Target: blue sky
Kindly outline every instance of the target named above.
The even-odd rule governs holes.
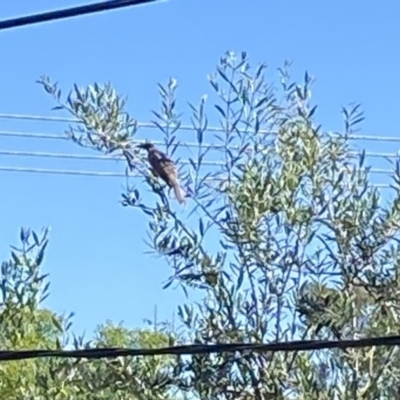
[[[49,109],[55,105],[34,81],[42,74],[49,75],[67,90],[74,82],[80,85],[110,81],[121,94],[129,96],[128,111],[141,122],[151,118],[150,110],[158,108],[157,82],[166,83],[171,76],[179,80],[178,100],[180,109],[188,113],[187,102],[197,103],[203,94],[211,92],[206,77],[215,67],[221,55],[228,50],[248,52],[253,65],[265,61],[270,67],[269,77],[277,77],[275,71],[287,57],[293,60],[292,74],[300,78],[307,69],[316,79],[313,100],[319,104],[318,118],[326,130],[341,129],[340,107],[352,101],[361,102],[366,115],[362,133],[386,136],[398,136],[397,116],[399,111],[400,55],[398,49],[400,3],[394,0],[334,1],[200,0],[169,0],[161,3],[0,32],[2,74],[0,80],[0,113],[58,115]],[[179,291],[162,290],[162,283],[170,273],[161,259],[144,254],[146,247],[143,241],[146,220],[140,213],[119,206],[120,194],[124,183],[122,179],[0,172],[2,195],[0,241],[2,258],[8,257],[10,244],[17,244],[19,226],[28,226],[37,230],[44,226],[51,225],[50,243],[44,267],[51,277],[51,296],[47,304],[55,310],[76,312],[74,330],[91,332],[97,324],[109,319],[118,322],[123,320],[129,327],[141,326],[144,318],[152,318],[156,304],[160,319],[169,318],[183,297]],[[13,157],[0,155],[0,166],[10,166],[107,171],[123,171],[122,165],[109,162]],[[63,141],[25,139],[0,136],[0,149],[11,150],[80,153],[74,145]],[[0,19],[79,5],[86,2],[38,0],[34,2],[2,2]],[[0,118],[0,130],[61,134],[67,126],[57,123],[6,120]],[[395,152],[399,149],[396,143],[359,142],[370,151]],[[386,182],[386,176],[376,176],[375,181]]]

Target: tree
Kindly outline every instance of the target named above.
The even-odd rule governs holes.
[[[41,272],[41,267],[48,242],[48,230],[44,229],[40,235],[29,229],[21,229],[20,234],[21,245],[13,248],[10,261],[2,262],[0,276],[0,294],[1,298],[0,321],[0,345],[2,350],[61,349],[71,345],[77,349],[89,347],[123,347],[144,348],[168,346],[173,338],[168,326],[154,327],[155,329],[128,329],[120,325],[116,326],[110,322],[100,325],[94,333],[94,339],[87,341],[81,336],[74,335],[71,331],[73,313],[67,316],[59,315],[44,307],[41,302],[49,296],[49,286],[48,275]],[[18,360],[0,363],[0,398],[9,400],[32,399],[66,400],[71,399],[116,399],[120,400],[169,399],[170,394],[168,376],[172,361],[171,357],[156,357],[149,359],[131,357],[117,360],[97,360],[41,359]]]
[[[228,52],[222,57],[216,71],[207,78],[218,101],[213,108],[219,119],[220,129],[213,137],[214,149],[204,144],[204,134],[208,129],[207,97],[203,96],[197,106],[190,104],[191,119],[197,142],[196,155],[180,172],[192,207],[178,213],[164,185],[149,172],[142,154],[132,145],[139,128],[136,120],[127,113],[124,99],[108,84],[95,84],[82,89],[75,86],[64,99],[60,90],[47,76],[39,80],[45,90],[54,97],[57,107],[73,115],[80,123],[67,132],[70,138],[79,145],[108,154],[131,155],[128,160],[154,194],[154,201],[144,202],[141,197],[141,186],[130,185],[122,196],[122,204],[147,214],[151,249],[164,256],[171,269],[171,277],[165,287],[176,284],[188,293],[194,290],[202,294],[201,304],[194,304],[189,300],[178,308],[183,330],[182,341],[206,343],[233,342],[253,343],[312,338],[341,338],[375,336],[397,332],[399,313],[399,260],[398,229],[400,221],[400,162],[394,164],[393,199],[384,205],[378,188],[370,186],[364,152],[358,158],[352,154],[349,138],[364,117],[358,105],[343,109],[344,132],[329,134],[316,122],[317,108],[311,101],[312,78],[307,72],[301,85],[291,81],[289,62],[278,70],[280,87],[272,86],[266,78],[266,67],[263,63],[252,71],[247,55]],[[174,383],[184,395],[202,399],[384,399],[397,397],[399,365],[398,348],[381,348],[353,350],[264,354],[257,353],[205,355],[178,359],[174,369]],[[163,134],[167,154],[173,158],[178,145],[177,133],[182,123],[176,100],[177,81],[171,78],[166,86],[160,85],[161,110],[154,113],[154,123]],[[206,156],[211,154],[223,162],[211,170],[206,163]]]

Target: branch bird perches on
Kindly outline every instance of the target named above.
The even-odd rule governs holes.
[[[171,188],[174,190],[175,196],[179,203],[185,203],[185,194],[183,190],[180,185],[176,168],[174,162],[165,154],[156,148],[152,143],[147,142],[136,146],[139,148],[147,150],[148,156],[148,161],[154,172],[158,176]]]

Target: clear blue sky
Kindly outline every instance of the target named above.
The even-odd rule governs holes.
[[[53,102],[34,81],[46,73],[67,89],[74,83],[81,85],[110,81],[121,94],[129,95],[128,109],[139,121],[146,121],[159,103],[156,85],[172,76],[179,80],[179,97],[181,109],[187,112],[186,101],[197,103],[201,95],[210,91],[206,78],[226,50],[247,51],[254,65],[265,60],[271,67],[270,77],[286,57],[294,60],[293,73],[300,78],[306,69],[317,78],[314,88],[315,101],[319,104],[319,120],[327,130],[340,129],[340,107],[352,101],[361,102],[367,118],[363,125],[363,133],[391,136],[399,135],[397,116],[400,110],[399,96],[400,80],[399,26],[400,2],[393,0],[316,1],[220,0],[171,0],[166,2],[0,32],[1,56],[0,113],[50,115]],[[47,303],[55,311],[76,311],[75,330],[91,332],[97,324],[109,319],[118,322],[122,320],[130,327],[141,326],[143,318],[151,318],[156,304],[160,318],[170,318],[182,296],[177,290],[162,290],[162,282],[170,273],[161,259],[147,256],[143,239],[146,219],[137,211],[122,208],[119,203],[123,179],[75,177],[0,172],[1,199],[0,218],[1,257],[9,255],[9,244],[17,244],[19,226],[28,226],[37,229],[49,224],[52,228],[49,247],[44,267],[51,277],[51,297]],[[0,156],[0,165],[123,171],[111,162],[84,162]],[[86,3],[68,0],[38,0],[27,2],[2,2],[0,15],[2,19]],[[79,149],[66,142],[0,137],[0,149],[79,153]],[[0,130],[63,133],[63,125],[0,119]],[[397,151],[397,144],[364,143],[370,151]]]

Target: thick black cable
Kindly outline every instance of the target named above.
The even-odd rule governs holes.
[[[111,0],[108,1],[81,6],[32,15],[10,19],[4,21],[0,21],[0,30],[2,30],[19,27],[45,22],[79,16],[126,7],[140,5],[157,1],[160,0]]]
[[[360,348],[376,346],[396,346],[400,345],[400,335],[392,336],[369,338],[353,340],[330,341],[322,340],[312,340],[287,342],[266,344],[246,344],[242,343],[222,344],[206,345],[208,344],[200,344],[186,345],[152,349],[101,348],[97,348],[80,350],[30,350],[8,351],[0,351],[0,361],[7,361],[38,358],[48,358],[52,357],[82,359],[95,359],[134,356],[178,355],[188,355],[201,354],[242,352],[249,351],[261,353],[268,352],[274,353],[280,351],[286,352],[319,350],[336,348],[343,350],[347,348]]]

